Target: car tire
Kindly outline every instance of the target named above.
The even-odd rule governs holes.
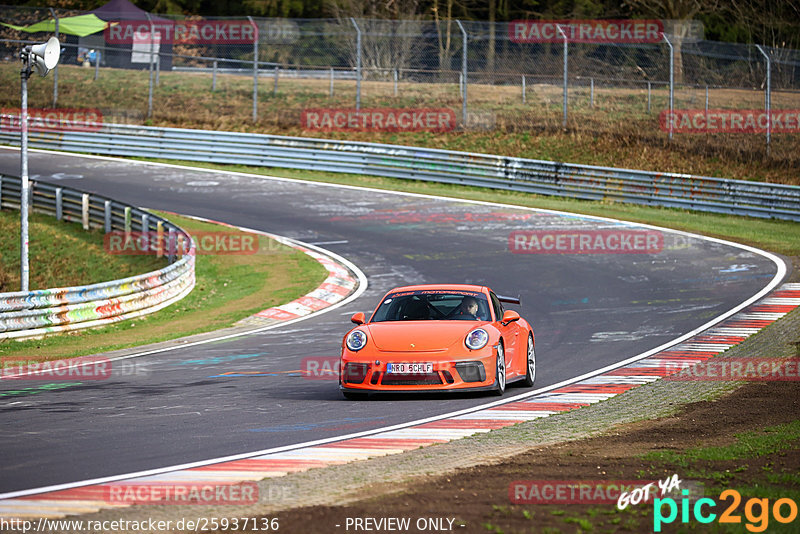
[[[533,386],[535,379],[536,371],[535,348],[533,338],[529,333],[527,346],[526,365],[526,373],[524,381],[522,382],[525,387]]]
[[[342,391],[343,396],[348,400],[365,400],[368,398],[368,394],[366,393],[347,391]]]
[[[493,393],[498,396],[502,396],[504,394],[506,387],[506,371],[504,349],[502,342],[498,344],[496,360],[496,375]]]

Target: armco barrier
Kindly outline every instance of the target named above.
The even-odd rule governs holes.
[[[30,135],[30,147],[107,155],[146,157],[349,173],[460,184],[591,200],[605,200],[733,214],[800,221],[800,187],[670,173],[664,173],[563,163],[474,153],[371,143],[214,131],[107,124],[98,131],[78,131],[72,130],[36,132]],[[0,130],[0,143],[19,145],[19,132]]]
[[[188,234],[172,223],[160,217],[104,197],[46,183],[31,181],[29,206],[35,211],[52,215],[61,220],[81,223],[85,229],[101,228],[106,231],[147,231],[154,235],[162,234],[165,243],[174,243],[177,238],[192,245],[180,259],[169,253],[169,265],[163,269],[123,279],[82,286],[8,293],[0,293],[0,339],[26,337],[102,325],[154,312],[186,296],[195,285],[195,261],[194,244]],[[19,178],[0,175],[0,208],[19,209],[21,185]]]

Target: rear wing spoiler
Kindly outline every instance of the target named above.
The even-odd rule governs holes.
[[[521,304],[520,299],[519,297],[515,297],[496,295],[498,299],[500,302],[514,304],[519,305]]]

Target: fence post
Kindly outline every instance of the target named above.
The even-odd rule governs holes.
[[[57,108],[58,92],[58,65],[57,63],[53,70],[53,108]],[[59,36],[59,19],[53,8],[48,8],[55,21],[55,30],[54,35],[58,40]]]
[[[95,59],[95,64],[94,81],[98,80],[99,74],[99,66],[101,59],[101,53],[100,48],[96,48]]]
[[[216,59],[214,62],[213,60],[212,81],[212,92],[216,91],[217,73],[218,62]]]
[[[563,110],[562,127],[566,129],[568,114],[568,40],[566,34],[563,30],[560,25],[556,26],[563,39],[563,102],[562,106]]]
[[[273,95],[277,95],[278,84],[279,76],[279,67],[276,63],[274,73]]]
[[[650,114],[651,112],[651,83],[649,80],[647,83],[647,113]]]
[[[398,70],[394,69],[393,73],[394,91],[394,97],[398,97]]]
[[[60,222],[63,218],[63,190],[61,187],[57,187],[55,192],[56,198],[55,197],[56,207],[56,219]]]
[[[594,82],[593,78],[590,78],[590,107],[593,108],[594,106]]]
[[[456,21],[462,34],[462,84],[463,88],[462,97],[462,123],[465,130],[467,129],[468,92],[468,70],[467,66],[468,38],[467,33],[460,20],[456,19]]]
[[[150,33],[149,78],[148,108],[147,114],[147,118],[152,118],[153,94],[153,76],[154,50],[155,32],[151,17],[149,13],[145,12],[150,28]]]
[[[526,104],[526,76],[522,74],[522,104]]]
[[[668,119],[669,125],[669,137],[670,142],[673,138],[674,122],[674,49],[672,44],[667,37],[666,34],[662,34],[663,39],[667,43],[670,52],[669,57],[669,115]]]
[[[334,96],[334,71],[333,67],[330,67],[330,71],[329,78],[330,76],[329,87],[329,94],[331,98]]]
[[[761,45],[756,45],[757,48],[764,57],[766,61],[766,77],[765,100],[765,109],[767,116],[766,143],[766,148],[767,156],[770,157],[771,126],[771,60],[768,54],[764,50]]]
[[[361,31],[355,19],[351,17],[351,21],[357,32],[356,49],[356,63],[357,77],[356,100],[356,112],[360,112],[361,96],[362,65],[361,49],[362,47],[361,35]]]
[[[259,49],[258,51],[259,37],[258,28],[251,16],[247,16],[251,25],[253,25],[255,31],[254,34],[255,36],[253,46],[254,59],[253,62],[253,88],[252,121],[257,123],[258,111],[258,104],[257,100],[258,94],[258,57]]]

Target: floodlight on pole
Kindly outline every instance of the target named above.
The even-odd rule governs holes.
[[[27,81],[30,77],[34,68],[42,78],[59,63],[60,51],[60,43],[55,37],[51,37],[46,43],[25,46],[19,54],[23,65],[20,73],[21,79],[21,114],[20,118],[21,134],[21,155],[20,226],[20,275],[21,291],[27,292],[29,288],[28,233],[28,211],[29,189],[28,164],[28,128]]]

